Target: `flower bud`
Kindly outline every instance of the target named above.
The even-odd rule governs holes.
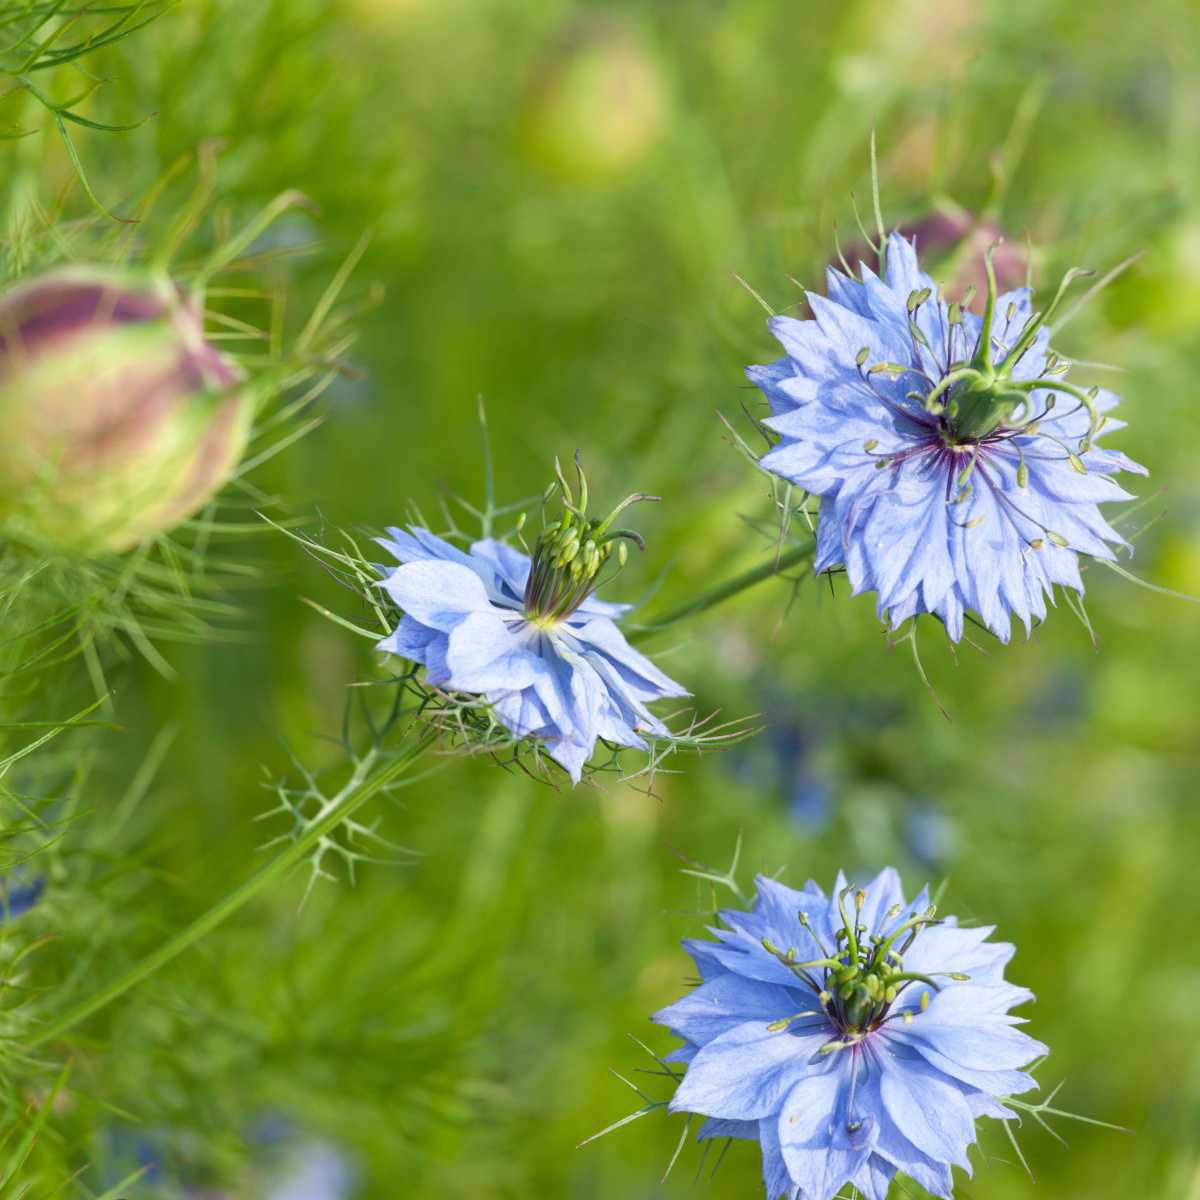
[[[20,284],[0,296],[0,417],[6,434],[0,446],[0,519],[12,530],[85,554],[122,551],[153,535],[167,531],[198,509],[226,482],[245,449],[253,413],[252,394],[239,367],[204,340],[203,318],[195,301],[166,278],[101,267],[72,266]]]

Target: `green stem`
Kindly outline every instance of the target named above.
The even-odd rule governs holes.
[[[403,774],[431,745],[437,736],[433,731],[426,731],[406,752],[389,762],[373,776],[369,773],[382,753],[376,746],[359,759],[349,780],[322,808],[300,837],[177,935],[162,944],[119,978],[69,1009],[57,1019],[31,1036],[26,1045],[36,1046],[57,1038],[169,963],[225,921],[277,879],[302,860],[315,845],[368,801]]]
[[[632,639],[637,640],[658,632],[684,619],[706,611],[764,580],[770,578],[807,559],[813,554],[816,545],[814,541],[796,547],[720,584],[715,586],[689,601],[666,612],[650,624],[634,628],[631,633]]]
[[[7,160],[8,174],[4,232],[8,273],[11,278],[21,275],[30,256],[30,239],[39,227],[38,214],[39,185],[46,151],[47,133],[44,129],[20,138],[3,151]],[[37,103],[27,90],[17,96],[12,115],[12,124],[19,127],[40,115]]]

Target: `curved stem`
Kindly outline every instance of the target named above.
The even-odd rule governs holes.
[[[943,394],[959,382],[971,378],[983,378],[980,371],[968,366],[948,372],[925,398],[926,411],[933,411],[933,407]]]
[[[26,1043],[30,1048],[57,1038],[169,963],[200,940],[303,859],[316,844],[373,797],[403,774],[434,742],[437,734],[431,730],[425,732],[408,750],[391,761],[372,776],[370,771],[380,759],[381,751],[375,746],[357,761],[350,779],[325,805],[300,836],[280,853],[179,933],[162,944],[118,978],[84,1000],[71,1007],[57,1019],[31,1036]]]
[[[668,611],[649,624],[633,628],[630,636],[636,640],[658,632],[684,619],[706,611],[747,589],[811,557],[815,549],[815,540],[773,557],[760,565],[708,589],[691,600]]]
[[[1019,389],[1023,391],[1043,390],[1051,392],[1060,391],[1075,398],[1089,412],[1089,427],[1086,440],[1090,442],[1094,438],[1100,427],[1100,414],[1093,399],[1085,390],[1064,381],[1039,378],[1034,380],[1024,381]]]

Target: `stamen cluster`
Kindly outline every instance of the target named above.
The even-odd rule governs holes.
[[[825,957],[798,963],[795,948],[782,951],[766,937],[761,940],[765,949],[817,993],[821,1008],[843,1037],[821,1047],[824,1053],[848,1047],[883,1024],[893,1003],[909,983],[919,981],[938,991],[940,987],[932,975],[904,969],[903,958],[922,928],[935,922],[936,909],[933,905],[895,925],[890,924],[902,913],[902,905],[893,905],[884,915],[885,925],[873,931],[860,921],[867,893],[846,887],[838,895],[838,909],[842,922],[835,935],[835,952],[829,953],[805,911],[798,912],[798,922],[822,949]],[[854,916],[851,920],[845,909],[845,900],[854,891]],[[960,972],[946,973],[949,978],[965,983],[970,977]],[[794,1018],[786,1018],[770,1027],[779,1030],[786,1029]],[[821,983],[810,973],[816,969],[824,973]]]
[[[543,528],[534,545],[531,568],[523,596],[525,611],[531,620],[554,624],[573,614],[592,592],[603,567],[609,560],[615,546],[619,567],[626,563],[628,540],[644,550],[644,540],[635,530],[611,527],[617,516],[633,503],[659,499],[642,493],[630,494],[602,520],[587,518],[588,491],[586,479],[577,454],[575,462],[578,482],[577,500],[556,462],[557,481],[548,489],[545,499],[549,501],[557,493],[561,494],[564,510],[559,519]]]

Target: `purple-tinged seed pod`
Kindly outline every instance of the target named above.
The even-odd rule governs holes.
[[[0,294],[0,414],[5,434],[0,444],[0,519],[11,532],[89,555],[123,551],[156,534],[168,531],[197,510],[225,483],[245,450],[253,414],[253,395],[240,368],[206,341],[198,303],[164,276],[83,265],[57,269]]]

